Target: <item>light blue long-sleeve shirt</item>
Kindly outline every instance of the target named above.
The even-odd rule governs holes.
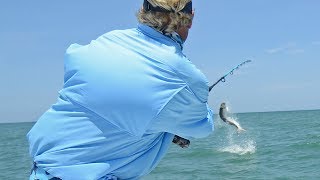
[[[136,28],[132,29],[111,31],[83,46],[74,44],[67,49],[65,60],[65,70],[64,85],[59,94],[58,101],[46,112],[39,119],[27,135],[30,145],[30,153],[35,163],[53,176],[68,180],[86,180],[103,179],[108,175],[112,175],[120,179],[137,179],[153,170],[165,154],[175,135],[187,138],[199,138],[208,136],[213,130],[212,112],[207,104],[208,94],[208,83],[205,77],[183,54],[180,44],[150,27],[141,24]]]

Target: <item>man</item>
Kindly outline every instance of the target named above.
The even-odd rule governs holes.
[[[119,30],[108,32],[85,46],[74,44],[67,49],[65,60],[65,71],[64,84],[57,102],[46,112],[39,119],[27,135],[30,145],[30,153],[34,161],[34,165],[30,179],[94,180],[95,179],[137,179],[151,172],[164,156],[175,135],[185,138],[200,138],[208,136],[213,130],[212,112],[207,105],[208,91],[208,85],[205,77],[182,53],[183,43],[187,38],[193,17],[192,4],[190,0],[145,0],[142,7],[137,16],[140,23],[137,28],[125,30]]]

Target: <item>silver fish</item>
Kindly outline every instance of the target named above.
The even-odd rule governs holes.
[[[219,110],[219,115],[222,120],[227,123],[236,127],[238,131],[245,131],[240,125],[239,123],[227,117],[226,114],[227,110],[226,105],[225,103],[222,103]]]

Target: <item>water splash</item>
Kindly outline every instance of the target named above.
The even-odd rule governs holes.
[[[251,140],[248,140],[241,144],[230,144],[225,147],[220,148],[219,151],[222,152],[226,152],[234,154],[244,155],[245,154],[251,154],[255,153],[256,149],[256,146],[255,141]]]
[[[239,155],[252,154],[256,152],[256,143],[253,138],[254,137],[250,136],[250,132],[245,131],[240,125],[240,124],[237,117],[229,111],[230,107],[226,107],[227,109],[228,120],[233,122],[239,128],[238,130],[233,126],[231,126],[225,123],[218,123],[223,133],[221,137],[221,140],[222,144],[218,146],[218,151],[221,152],[226,152]],[[247,129],[247,127],[244,128]]]
[[[241,131],[245,131],[246,130],[242,128],[239,122],[238,122],[233,118],[229,118],[229,122],[233,123],[237,128],[238,133],[243,132]]]

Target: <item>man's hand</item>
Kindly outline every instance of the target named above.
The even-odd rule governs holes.
[[[178,145],[182,148],[186,148],[190,145],[190,141],[187,139],[185,139],[176,135],[175,134],[173,141],[172,142]]]

